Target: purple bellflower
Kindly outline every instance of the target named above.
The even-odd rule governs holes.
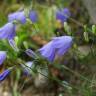
[[[56,55],[61,56],[65,54],[71,46],[72,44],[72,37],[70,36],[62,36],[60,37],[56,37],[51,40],[53,41],[51,41],[47,44],[42,47],[42,48],[38,50],[42,56],[46,58],[50,61],[52,62],[52,60],[53,62]]]
[[[21,68],[22,67],[25,74],[30,75],[32,71],[31,68],[33,68],[33,62],[31,61],[26,62],[25,64],[21,64]]]
[[[68,18],[69,18],[71,14],[68,8],[63,8],[65,9],[57,10],[56,15],[56,20],[60,20],[62,23],[66,22]]]
[[[4,25],[4,26],[0,28],[0,39],[13,39],[14,38],[16,34],[15,31],[15,25],[11,22]]]
[[[43,57],[47,58],[49,61],[53,61],[55,56],[55,49],[53,45],[53,41],[50,41],[49,43],[45,45],[40,49],[39,50],[39,51]]]
[[[26,17],[24,13],[24,11],[17,11],[19,12],[15,12],[8,15],[8,21],[11,22],[15,20],[17,20],[21,22],[23,25],[26,21]]]
[[[37,22],[38,18],[38,15],[36,11],[32,10],[29,12],[29,18],[33,23]]]
[[[2,81],[10,74],[11,70],[9,69],[7,69],[1,73],[0,76],[0,81]]]
[[[0,65],[3,63],[6,58],[6,52],[4,51],[0,51]]]
[[[15,20],[19,21],[23,24],[27,23],[26,22],[26,16],[24,12],[25,11],[17,11],[19,12],[15,12],[8,15],[8,21],[11,22]],[[28,17],[34,24],[36,22],[38,17],[36,11],[30,11],[28,15]]]
[[[11,40],[8,40],[10,45],[14,50],[14,51],[19,52],[19,50],[14,40],[13,39],[9,39]]]
[[[56,54],[60,56],[61,56],[68,51],[69,47],[70,48],[72,44],[72,37],[70,36],[60,36],[62,37],[57,37],[53,38],[53,45],[55,49]]]
[[[34,58],[34,59],[38,57],[37,56],[35,52],[30,49],[27,49],[25,52],[28,56]]]
[[[10,45],[15,51],[19,51],[17,49],[17,47],[15,43],[14,38],[16,34],[16,28],[15,24],[14,24],[11,22],[8,23],[4,25],[4,26],[0,28],[0,39],[8,39]]]

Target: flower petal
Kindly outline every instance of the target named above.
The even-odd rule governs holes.
[[[56,53],[56,54],[60,56],[61,54],[61,56],[68,51],[72,44],[72,37],[70,36],[63,36],[59,37],[55,37],[53,40],[53,46],[55,47]]]
[[[37,57],[36,53],[31,50],[32,49],[27,49],[25,52],[27,55],[35,59]]]
[[[55,54],[55,50],[53,44],[53,42],[51,40],[49,43],[45,45],[40,49],[38,50],[41,54],[42,56],[48,59],[48,60],[52,62],[54,60]]]
[[[26,17],[24,13],[24,11],[17,11],[19,12],[15,12],[8,15],[8,21],[11,22],[15,20],[19,21],[23,24],[27,23],[26,22]]]
[[[38,50],[42,56],[46,58],[50,61],[52,62],[54,59],[56,54],[57,55],[62,56],[63,55],[68,51],[72,44],[72,37],[70,36],[63,36],[59,37],[56,37],[51,40],[53,41],[51,41],[47,44],[42,47],[42,48]]]
[[[23,24],[27,23],[26,22],[26,17],[24,11],[17,11],[19,12],[15,12],[8,15],[8,20],[9,22],[13,22],[15,20],[19,21]],[[31,10],[28,15],[29,19],[34,23],[36,22],[38,17],[36,11]]]
[[[70,12],[68,8],[63,8],[65,9],[57,10],[56,15],[56,20],[60,20],[63,24],[66,20],[67,22],[67,20],[70,16]]]
[[[32,71],[31,68],[33,68],[33,66],[34,66],[32,61],[28,61],[30,62],[26,62],[24,66],[24,64],[21,64],[21,65],[23,69],[25,74],[30,75]]]
[[[16,33],[15,32],[15,25],[11,22],[9,23],[8,23],[1,28],[0,29],[0,39],[13,39]]]
[[[3,63],[6,58],[6,52],[4,51],[0,51],[0,65]]]
[[[29,13],[29,17],[30,19],[33,23],[37,22],[38,16],[36,12],[36,11],[31,10]]]
[[[11,47],[17,52],[19,51],[19,50],[14,40],[13,39],[9,39],[11,40],[8,40]]]
[[[8,69],[5,70],[5,71],[0,74],[0,81],[2,81],[9,75],[11,71]]]

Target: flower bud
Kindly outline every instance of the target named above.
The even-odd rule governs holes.
[[[84,32],[84,38],[86,42],[89,42],[88,32]]]
[[[96,26],[94,25],[92,25],[92,33],[95,34],[96,34]]]

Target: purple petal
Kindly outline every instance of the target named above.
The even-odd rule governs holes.
[[[21,65],[23,69],[25,74],[30,75],[31,71],[31,68],[33,68],[33,62],[31,61],[27,62],[26,61],[25,65],[23,64],[21,64]]]
[[[35,59],[37,56],[35,53],[35,51],[34,53],[31,49],[27,49],[25,52],[27,55]]]
[[[2,73],[0,75],[0,81],[2,81],[9,75],[11,71],[8,69],[6,70]]]
[[[50,61],[52,62],[54,60],[55,54],[55,50],[53,44],[52,46],[53,42],[52,41],[50,42],[42,47],[42,48],[38,50],[40,52],[42,56],[46,58]]]
[[[8,23],[1,28],[0,29],[0,39],[13,39],[16,33],[15,32],[15,25],[11,22],[9,23]]]
[[[33,10],[29,12],[29,16],[30,20],[34,23],[37,22],[38,16],[36,12],[37,11],[33,11]]]
[[[8,21],[11,22],[15,20],[19,21],[23,24],[27,23],[26,22],[26,17],[24,13],[24,11],[17,11],[19,12],[15,12],[8,15]]]
[[[68,8],[64,8],[63,10],[58,10],[56,13],[56,20],[60,20],[63,24],[66,20],[67,22],[67,20],[70,16],[70,12]]]
[[[72,37],[70,36],[62,36],[60,37],[55,37],[53,40],[53,45],[56,51],[57,56],[58,55],[62,55],[61,56],[68,51],[72,44]]]
[[[9,39],[11,40],[8,40],[11,47],[17,52],[19,51],[19,50],[14,40],[13,39]]]
[[[62,13],[64,14],[67,19],[71,16],[71,14],[68,8],[64,8],[63,10],[62,8]]]
[[[3,63],[6,58],[6,52],[4,51],[0,51],[0,65]]]
[[[56,37],[51,40],[53,41],[51,41],[47,44],[42,47],[42,48],[38,50],[42,56],[46,58],[50,61],[52,62],[54,59],[56,54],[57,55],[62,56],[63,55],[68,51],[72,44],[72,37],[70,36],[63,36],[59,37]]]

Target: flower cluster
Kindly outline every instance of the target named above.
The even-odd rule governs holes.
[[[28,17],[32,22],[33,23],[37,22],[38,16],[36,11],[32,10],[30,10],[28,16],[26,16],[24,11],[20,11],[13,13],[9,14],[8,17],[8,23],[4,25],[4,26],[0,28],[0,39],[6,39],[10,42],[9,43],[12,47],[13,48],[15,49],[15,48],[16,48],[15,44],[14,39],[14,38],[16,35],[16,24],[14,22],[15,20],[21,22],[19,23],[25,24],[27,20]],[[6,77],[7,77],[10,72],[13,68],[9,69],[11,68],[7,69],[3,72],[0,74],[0,81],[4,80],[5,78]],[[6,52],[4,51],[0,51],[0,64],[1,66],[6,58]],[[29,67],[32,65],[32,64],[29,66],[29,63],[27,63]],[[14,45],[15,47],[14,48]]]
[[[67,20],[70,16],[71,14],[68,8],[64,8],[64,9],[57,10],[56,15],[56,20],[58,20],[62,22],[62,24],[67,21]]]
[[[9,42],[12,47],[14,48],[15,45],[14,38],[16,35],[16,23],[15,25],[14,20],[18,21],[22,24],[25,24],[27,20],[28,17],[34,24],[37,21],[38,17],[37,13],[35,13],[37,12],[32,10],[28,12],[30,13],[26,15],[28,16],[25,15],[24,11],[20,11],[13,13],[9,14],[8,17],[8,23],[6,24],[1,28],[0,29],[0,39],[8,39]],[[61,56],[63,55],[68,51],[72,44],[72,40],[73,41],[71,36],[62,36],[58,37],[55,37],[47,44],[42,47],[43,48],[38,49],[38,50],[42,57],[46,58],[48,61],[53,62],[55,58],[56,55]],[[70,13],[68,9],[66,8],[63,10],[59,10],[56,14],[56,19],[61,20],[61,22],[63,22],[67,20],[70,15]],[[28,63],[27,61],[25,65],[21,64],[22,68],[23,68],[25,73],[30,74],[30,72],[29,68],[32,68],[34,65],[32,61],[29,61]],[[14,67],[7,69],[3,72],[0,75],[0,81],[4,80],[6,78],[13,68]],[[0,51],[0,64],[1,66],[6,58],[6,52],[4,51]],[[33,58],[39,57],[36,55],[38,54],[35,54],[32,50],[28,49],[24,52],[28,55]],[[67,15],[66,17],[65,15],[66,13]],[[64,13],[64,16],[63,14],[61,13]]]
[[[21,11],[9,14],[8,17],[8,21],[10,22],[14,22],[12,21],[16,20],[22,23],[23,24],[25,24],[28,17],[32,22],[33,23],[37,22],[38,18],[38,16],[36,12],[37,11],[32,10],[30,11],[29,12],[28,16],[26,16],[24,11]],[[27,17],[27,18],[26,19],[26,17]]]
[[[22,24],[26,23],[26,19],[29,17],[30,20],[35,23],[36,22],[38,17],[36,12],[35,11],[31,11],[30,10],[29,15],[30,16],[26,17],[24,11],[20,11],[18,12],[12,13],[8,15],[8,23],[4,25],[4,26],[0,28],[0,39],[6,39],[11,40],[9,39],[14,39],[14,38],[16,34],[15,30],[16,32],[16,24],[14,24],[14,20],[20,21]]]
[[[32,68],[33,64],[33,62],[29,61],[31,62],[26,62],[24,66],[24,64],[21,64],[22,68],[23,68],[24,72],[25,73],[30,75],[31,71],[30,73],[30,68]],[[4,80],[10,73],[13,68],[14,70],[14,67],[7,69],[0,74],[0,81]],[[0,51],[0,66],[1,66],[6,58],[6,52],[4,51]]]

